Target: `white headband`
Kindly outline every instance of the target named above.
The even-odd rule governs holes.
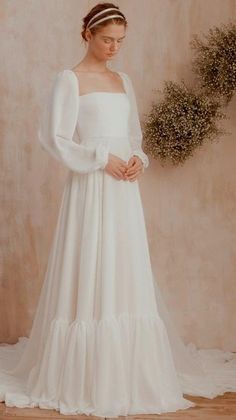
[[[96,17],[106,12],[111,10],[115,10],[118,11],[118,9],[116,8],[108,8],[101,11],[99,12],[90,19],[86,27],[86,29],[88,29],[105,20],[110,19],[114,17],[118,17],[123,19],[125,18],[121,15],[115,14],[117,15],[110,15],[100,19],[91,25],[90,24]]]

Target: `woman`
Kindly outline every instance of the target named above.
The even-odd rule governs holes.
[[[1,349],[0,381],[3,400],[9,405],[24,407],[54,408],[64,414],[82,414],[115,417],[124,415],[171,412],[196,405],[183,397],[183,392],[212,397],[225,390],[236,389],[235,371],[230,374],[227,368],[235,363],[232,354],[223,355],[221,363],[212,357],[211,369],[204,369],[204,353],[194,352],[183,344],[172,325],[152,273],[144,217],[137,180],[150,163],[141,146],[142,136],[134,91],[130,77],[124,72],[112,72],[107,67],[107,60],[117,53],[124,38],[127,21],[117,6],[109,2],[94,6],[84,19],[82,35],[88,44],[87,54],[75,68],[63,70],[57,74],[40,126],[39,139],[42,146],[69,169],[45,277],[29,339],[23,336],[16,345]],[[229,365],[225,368],[224,360],[230,360]],[[214,375],[216,366],[220,376]]]

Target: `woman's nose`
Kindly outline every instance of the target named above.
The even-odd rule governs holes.
[[[118,48],[118,44],[113,43],[111,46],[111,49],[113,52],[117,50]]]

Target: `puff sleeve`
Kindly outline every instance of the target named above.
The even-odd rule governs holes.
[[[86,146],[78,143],[73,140],[73,136],[76,129],[79,105],[79,97],[77,77],[69,70],[63,70],[57,74],[47,101],[42,113],[38,130],[38,138],[41,146],[55,158],[63,163],[68,169],[81,173],[88,173],[105,167],[108,161],[108,157],[109,153],[107,144],[101,140],[96,146]]]
[[[139,118],[137,104],[136,97],[132,82],[130,78],[127,73],[122,72],[125,78],[126,84],[126,88],[130,102],[130,106],[129,129],[129,134],[132,151],[132,154],[138,156],[142,160],[143,164],[143,169],[149,167],[149,158],[144,152],[142,148],[142,141],[143,137]]]

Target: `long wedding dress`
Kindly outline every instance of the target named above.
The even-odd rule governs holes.
[[[131,80],[125,72],[118,72],[123,82],[124,92],[95,92],[79,95],[79,80],[73,71],[66,69],[57,74],[44,111],[39,132],[39,140],[42,147],[59,160],[69,169],[64,189],[56,227],[45,276],[29,338],[21,336],[16,344],[3,343],[0,347],[0,399],[8,406],[56,409],[63,414],[82,414],[115,417],[125,415],[169,412],[196,406],[193,402],[183,397],[183,393],[211,398],[228,391],[236,391],[236,357],[233,353],[216,350],[199,350],[193,344],[185,345],[177,332],[162,298],[157,280],[153,278],[143,211],[138,181],[131,182],[116,179],[104,171],[109,152],[116,154],[126,161],[134,154],[140,157],[147,169],[149,161],[141,146],[142,136],[135,95]]]

